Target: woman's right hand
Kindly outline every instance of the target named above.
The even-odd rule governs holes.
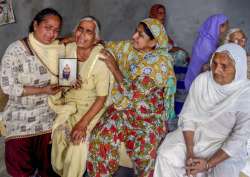
[[[186,155],[186,172],[187,176],[190,176],[191,174],[190,167],[194,165],[193,159],[195,158],[194,155],[193,151],[194,143],[193,144],[194,131],[186,130],[188,131],[183,131],[184,139],[185,139],[186,149],[187,150]]]
[[[77,89],[81,88],[82,82],[82,80],[80,76],[78,75],[76,82],[75,80],[73,84],[72,82],[71,88]]]
[[[186,175],[189,176],[191,175],[191,170],[190,172],[189,167],[190,167],[194,165],[194,163],[193,159],[195,159],[193,152],[193,148],[191,147],[188,148],[187,146],[186,161]]]
[[[45,92],[45,93],[50,95],[54,95],[62,90],[63,89],[59,86],[57,85],[59,84],[52,84],[50,85],[49,85],[45,87],[44,86]]]

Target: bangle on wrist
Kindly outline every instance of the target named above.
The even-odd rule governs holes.
[[[26,89],[24,87],[23,90],[22,95],[26,95]]]
[[[206,170],[207,172],[210,168],[210,165],[208,161],[206,161]]]
[[[188,150],[191,151],[189,150],[193,151],[193,144],[188,144],[187,147]]]

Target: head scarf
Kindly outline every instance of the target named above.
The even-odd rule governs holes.
[[[192,50],[192,54],[190,63],[188,67],[188,69],[185,80],[185,88],[188,90],[191,85],[193,81],[201,71],[203,65],[209,62],[209,60],[211,56],[218,46],[219,44],[220,29],[220,25],[221,25],[227,21],[228,19],[225,15],[221,14],[216,14],[211,16],[202,24],[203,25],[199,28],[199,32],[198,36],[195,41]]]
[[[223,44],[230,43],[231,39],[230,38],[233,33],[240,32],[244,34],[245,36],[245,33],[239,28],[233,28],[229,30],[226,35],[223,41],[222,40]]]
[[[156,18],[158,11],[159,8],[161,8],[165,10],[166,12],[165,6],[161,4],[154,4],[151,8],[149,13],[149,17],[152,18]]]
[[[65,47],[63,44],[59,44],[59,41],[57,40],[54,41],[50,44],[44,44],[40,42],[34,37],[34,33],[30,33],[28,37],[28,40],[31,46],[30,46],[34,53],[42,62],[46,67],[48,70],[51,77],[50,83],[53,84],[58,83],[58,77],[55,75],[58,75],[58,58],[63,57],[64,57],[65,53]]]
[[[233,28],[229,30],[226,35],[222,42],[224,44],[232,42],[237,44],[240,45],[240,41],[238,40],[232,41],[232,39],[231,39],[233,34],[236,33],[241,33],[245,39],[246,40],[247,40],[246,35],[243,30],[242,30],[239,28]]]
[[[202,37],[207,38],[212,41],[218,45],[220,33],[220,25],[226,22],[228,19],[229,18],[222,14],[216,14],[211,16],[210,16],[202,25],[199,29],[199,37]],[[217,47],[216,45],[215,47]]]
[[[236,71],[234,80],[230,83],[225,85],[221,85],[215,82],[213,78],[212,71],[209,71],[201,74],[196,78],[191,87],[189,94],[185,103],[183,109],[180,114],[180,118],[179,125],[184,121],[188,121],[192,120],[196,122],[205,122],[213,120],[223,113],[228,112],[234,112],[238,111],[248,113],[250,113],[249,104],[250,106],[250,83],[247,79],[247,69],[246,65],[247,59],[246,52],[243,48],[238,45],[233,43],[229,43],[221,46],[215,52],[224,52],[229,53],[229,57],[234,61]]]
[[[168,46],[168,38],[164,27],[161,23],[161,22],[156,19],[151,18],[147,18],[142,21],[141,22],[145,23],[153,35],[155,39],[157,42],[156,48],[167,48]]]

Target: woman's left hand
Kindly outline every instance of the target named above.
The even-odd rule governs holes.
[[[71,140],[74,145],[79,145],[84,138],[85,140],[87,128],[87,123],[86,123],[83,121],[79,121],[73,128],[71,132]]]
[[[66,44],[71,43],[75,41],[75,40],[74,36],[65,36],[67,37],[59,38],[59,44],[61,44],[68,45]]]
[[[198,173],[203,172],[207,170],[207,161],[205,159],[197,158],[193,158],[192,161],[192,165],[188,165],[187,164],[186,169],[189,171],[192,176],[196,176],[197,174]]]
[[[114,76],[116,80],[118,83],[122,82],[124,77],[123,76],[122,72],[121,72],[117,63],[113,55],[108,51],[104,49],[102,49],[101,53],[102,55],[100,59],[100,60],[104,61],[107,66]]]

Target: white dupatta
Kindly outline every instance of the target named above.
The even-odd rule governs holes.
[[[250,112],[250,81],[247,80],[247,56],[245,50],[237,44],[230,43],[221,46],[214,52],[225,52],[229,53],[231,59],[234,60],[236,73],[235,74],[235,78],[230,84],[222,85],[215,82],[212,75],[212,71],[208,71],[199,75],[195,80],[192,85],[188,96],[186,101],[180,114],[179,125],[184,121],[189,121],[200,122],[204,123],[213,120],[223,113],[226,112],[234,112],[239,111],[243,112],[248,113]]]

